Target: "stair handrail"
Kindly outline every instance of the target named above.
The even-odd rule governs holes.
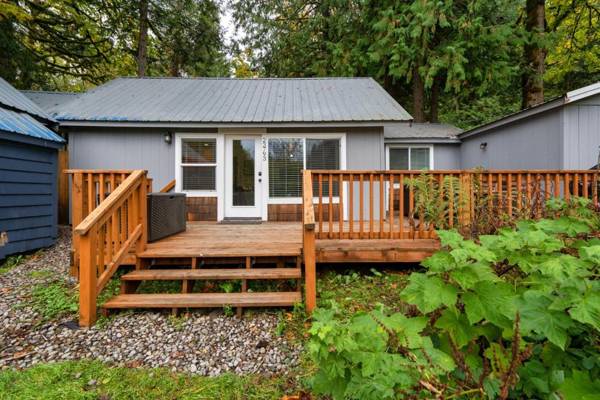
[[[305,279],[305,303],[307,312],[311,313],[316,305],[316,259],[315,226],[315,218],[313,200],[313,191],[312,170],[303,170],[303,211],[302,215],[303,221],[303,252]]]
[[[176,183],[176,179],[173,179],[164,186],[164,187],[160,189],[160,193],[167,193],[171,191],[175,188]]]
[[[80,326],[88,327],[94,324],[96,320],[97,297],[125,259],[131,249],[135,246],[136,253],[144,250],[147,242],[147,201],[148,179],[146,170],[135,170],[74,229],[74,234],[78,236],[79,272],[79,306],[79,322]]]

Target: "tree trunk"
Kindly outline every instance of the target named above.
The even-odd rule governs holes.
[[[440,83],[440,77],[435,77],[431,88],[430,103],[430,107],[429,122],[436,123],[438,122],[439,114],[439,96],[441,88]]]
[[[413,118],[414,122],[425,122],[424,103],[425,94],[425,90],[424,83],[418,71],[418,64],[413,69],[413,77],[412,81],[413,87]]]
[[[138,36],[137,57],[137,73],[138,77],[142,77],[146,76],[147,64],[147,49],[148,27],[148,0],[140,0],[139,7],[139,32]]]
[[[545,63],[546,51],[540,43],[543,38],[545,30],[545,0],[526,0],[526,11],[527,15],[526,24],[526,29],[530,34],[530,42],[524,47],[525,68],[522,77],[522,108],[528,108],[541,103],[544,101],[544,94],[543,79]]]

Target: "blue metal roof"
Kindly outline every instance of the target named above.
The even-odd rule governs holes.
[[[63,143],[64,139],[28,114],[0,108],[0,130],[24,135],[40,139]],[[0,140],[3,137],[0,131],[0,138]]]

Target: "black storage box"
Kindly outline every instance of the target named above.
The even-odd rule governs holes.
[[[148,227],[148,241],[151,242],[186,230],[186,197],[185,193],[149,193],[147,197]]]

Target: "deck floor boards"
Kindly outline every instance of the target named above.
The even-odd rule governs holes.
[[[213,222],[188,222],[186,231],[174,235],[148,244],[146,250],[138,256],[144,258],[190,258],[195,257],[216,259],[221,258],[248,257],[297,257],[302,255],[302,225],[298,222],[269,222],[253,225],[220,224]],[[317,239],[316,244],[317,262],[414,262],[419,261],[430,255],[439,248],[439,241],[435,239]],[[349,227],[347,221],[343,227]],[[355,230],[358,225],[355,221]]]

